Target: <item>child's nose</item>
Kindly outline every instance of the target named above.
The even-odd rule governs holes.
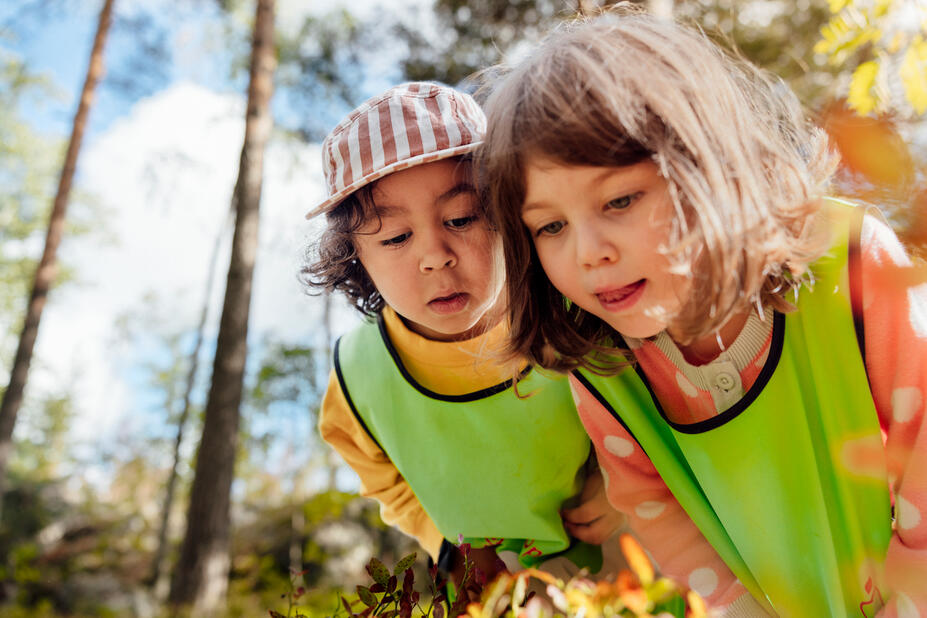
[[[617,246],[613,238],[593,222],[579,227],[576,239],[577,262],[584,267],[592,267],[607,263],[617,262],[619,255]]]
[[[457,263],[457,257],[453,250],[441,239],[435,238],[429,240],[423,250],[420,262],[420,269],[422,273],[426,273],[444,268],[453,268]]]

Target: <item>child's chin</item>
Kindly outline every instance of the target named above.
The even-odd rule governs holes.
[[[609,322],[612,327],[623,336],[638,339],[645,339],[653,337],[665,330],[666,326],[662,321],[644,318],[631,321],[623,320],[613,320]]]

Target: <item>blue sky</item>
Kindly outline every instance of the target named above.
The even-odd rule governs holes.
[[[103,131],[115,120],[125,115],[140,95],[151,94],[181,80],[191,80],[218,91],[245,88],[228,80],[231,50],[211,49],[206,52],[203,39],[216,24],[215,1],[200,0],[190,3],[171,3],[166,0],[116,0],[114,25],[110,30],[105,52],[106,76],[98,89],[87,135]],[[0,40],[0,47],[25,60],[30,71],[47,76],[62,95],[61,99],[39,102],[22,110],[25,116],[37,129],[54,134],[67,135],[76,106],[76,98],[82,88],[102,2],[55,0],[15,0],[0,7],[0,23],[6,27]],[[141,15],[150,16],[168,35],[169,62],[165,64],[148,64],[145,74],[133,73],[131,62],[141,57],[140,44],[125,23]],[[112,83],[131,77],[136,81],[136,91],[128,92]],[[51,9],[40,8],[46,1]],[[183,47],[176,45],[176,41],[183,41]]]

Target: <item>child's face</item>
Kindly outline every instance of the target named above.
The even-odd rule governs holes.
[[[522,219],[532,238],[542,265],[552,284],[571,301],[603,320],[620,333],[637,338],[653,336],[668,327],[689,293],[691,286],[687,278],[670,273],[670,260],[660,249],[666,245],[674,211],[666,183],[651,160],[621,167],[579,166],[562,164],[546,158],[531,157],[526,164],[526,196],[522,212]]]
[[[494,325],[501,316],[498,306],[503,283],[501,245],[498,235],[489,229],[477,206],[475,193],[469,175],[469,167],[454,160],[442,160],[398,171],[378,181],[373,190],[373,199],[379,218],[372,217],[355,233],[354,241],[359,258],[382,297],[405,321],[413,331],[434,340],[453,340],[469,338]]]

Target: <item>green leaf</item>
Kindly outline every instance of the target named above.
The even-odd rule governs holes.
[[[413,553],[406,556],[399,561],[395,566],[394,573],[398,575],[398,574],[403,573],[414,564],[418,553]]]
[[[369,607],[375,606],[378,602],[376,596],[371,592],[369,588],[361,585],[357,585],[356,589],[358,596],[363,603]]]
[[[867,114],[876,108],[877,100],[872,94],[871,91],[875,83],[880,68],[878,62],[874,61],[869,61],[863,63],[857,67],[852,76],[847,99],[849,106],[861,115]]]
[[[383,563],[373,556],[366,567],[366,569],[373,579],[376,582],[384,586],[387,586],[390,577],[390,573]]]

